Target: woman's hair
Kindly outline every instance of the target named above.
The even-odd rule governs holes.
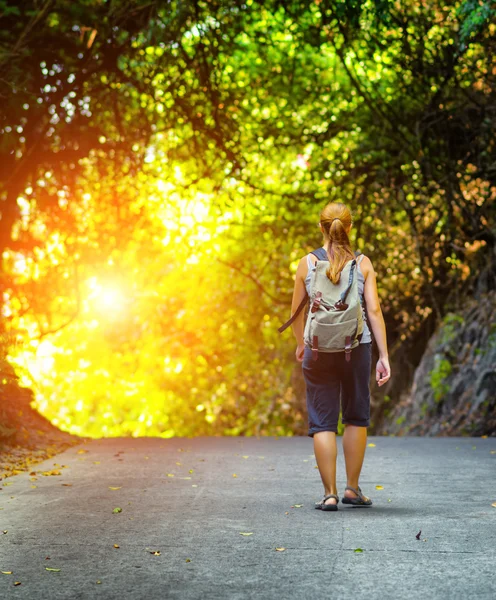
[[[326,273],[328,278],[335,284],[339,282],[341,272],[345,264],[354,256],[346,229],[351,225],[352,219],[350,211],[346,205],[342,203],[331,202],[324,207],[320,216],[320,222],[324,231],[324,236],[329,239],[328,248],[328,253],[330,265]]]

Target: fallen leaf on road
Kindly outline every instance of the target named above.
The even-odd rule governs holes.
[[[56,476],[61,475],[61,472],[59,470],[55,469],[48,471],[41,472],[43,473],[40,473],[44,476]]]
[[[363,551],[363,549],[359,548],[358,548],[353,551],[356,553],[362,553]]]
[[[496,454],[496,450],[492,450],[491,449],[490,454]]]
[[[184,561],[187,562],[191,562],[191,559],[188,558]]]
[[[241,457],[245,459],[249,458],[249,455],[245,455],[243,456]]]
[[[81,449],[76,452],[79,454],[83,454],[88,452],[88,450],[82,449]]]
[[[13,574],[13,571],[1,571],[2,574]]]
[[[115,491],[113,490],[118,490],[122,488],[120,487],[115,487],[109,486],[109,489]]]
[[[290,507],[292,508],[299,508],[303,506],[302,504],[296,504],[292,506]]]
[[[167,472],[167,476],[169,477],[173,477],[176,475],[168,473]]]
[[[22,585],[21,584],[21,582],[20,581],[16,581],[15,583],[14,581],[14,586]]]
[[[374,447],[377,446],[373,443],[370,443],[369,442],[368,447]]]
[[[56,572],[60,572],[61,570],[62,569],[55,568],[45,567],[45,570],[50,571]]]
[[[237,478],[237,475],[235,474],[231,475],[235,478]]]
[[[60,485],[69,487],[73,485],[74,484],[68,483],[63,483]]]
[[[8,533],[8,530],[2,530],[4,531],[1,533],[6,534]]]
[[[159,551],[150,551],[150,554],[157,556],[160,556],[161,554],[161,552]]]
[[[385,488],[381,485],[377,485],[374,487],[378,490],[381,490]]]
[[[114,544],[113,547],[115,548],[119,548],[121,547],[117,544]]]
[[[421,531],[421,529],[416,536],[417,541],[418,540],[420,539]]]
[[[240,535],[249,536],[254,534],[251,532],[240,532]]]
[[[114,508],[112,512],[114,513],[118,513],[122,512],[122,508],[117,507],[115,508]]]
[[[93,464],[101,464],[101,461],[93,461]]]
[[[279,548],[274,549],[277,551],[285,551],[285,548],[283,547]]]
[[[495,502],[491,504],[491,506],[496,508],[496,502]]]

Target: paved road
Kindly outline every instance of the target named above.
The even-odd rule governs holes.
[[[339,504],[338,512],[322,512],[313,506],[324,495],[310,438],[197,438],[124,438],[93,440],[72,448],[35,466],[36,481],[28,472],[3,481],[0,500],[0,550],[0,571],[13,571],[13,575],[0,574],[0,599],[216,599],[373,599],[378,598],[496,599],[496,509],[490,505],[496,501],[496,439],[462,438],[370,437],[360,482],[362,490],[375,502],[371,508],[354,508]],[[339,437],[338,484],[341,497],[345,486],[343,449]],[[41,475],[53,471],[61,475]]]

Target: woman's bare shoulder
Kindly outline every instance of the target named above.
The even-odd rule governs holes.
[[[366,280],[369,273],[375,273],[371,260],[366,255],[362,255],[363,257],[360,261],[360,267],[365,280]]]
[[[298,264],[296,274],[298,276],[302,279],[304,280],[306,278],[308,271],[308,257],[313,255],[311,255],[307,254],[301,258]]]

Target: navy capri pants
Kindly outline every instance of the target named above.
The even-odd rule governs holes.
[[[306,388],[306,396],[308,415],[309,437],[313,437],[315,433],[322,431],[331,431],[337,433],[338,421],[340,409],[340,399],[342,406],[342,423],[366,427],[370,425],[370,394],[369,385],[371,369],[372,347],[372,342],[360,344],[352,350],[350,362],[345,361],[345,352],[337,352],[329,353],[319,352],[317,361],[312,360],[312,348],[305,348],[302,367]]]

